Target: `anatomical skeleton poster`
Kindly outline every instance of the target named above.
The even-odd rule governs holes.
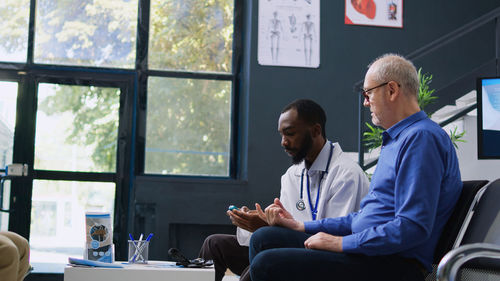
[[[320,61],[320,0],[259,0],[258,37],[258,61],[260,65],[285,66],[315,68],[319,67]]]

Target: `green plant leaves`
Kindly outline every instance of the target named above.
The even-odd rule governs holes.
[[[369,129],[369,131],[364,132],[363,135],[363,142],[365,142],[365,145],[369,150],[370,151],[382,145],[382,135],[383,129],[380,128],[375,126],[371,126],[368,122],[365,122],[365,124]]]
[[[432,81],[433,75],[426,73],[422,74],[422,68],[419,68],[418,72],[418,76],[420,84],[419,88],[418,97],[418,102],[419,106],[423,111],[426,106],[435,102],[439,98],[437,97],[432,95],[435,91],[435,89],[430,89],[430,86],[429,86]],[[429,118],[431,117],[431,114],[428,114]]]
[[[428,105],[433,103],[437,101],[438,97],[433,95],[436,89],[430,89],[430,84],[434,75],[426,73],[422,73],[422,68],[418,68],[418,74],[419,82],[418,103],[422,111]],[[366,148],[370,151],[382,145],[382,134],[384,130],[380,128],[375,126],[371,126],[367,121],[365,124],[369,129],[363,133],[363,141]],[[450,138],[454,146],[458,148],[457,142],[467,142],[462,139],[465,133],[465,130],[461,133],[457,133],[457,126],[455,129],[450,131]],[[432,114],[428,114],[429,119]]]

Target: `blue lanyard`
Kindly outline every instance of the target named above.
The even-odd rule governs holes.
[[[316,220],[317,214],[318,205],[321,189],[321,183],[323,178],[326,172],[327,173],[328,172],[333,152],[333,143],[331,143],[329,155],[325,171],[322,171],[318,184],[318,188],[315,205],[313,206],[311,201],[309,176],[307,173],[306,176],[307,184],[308,200],[312,215],[312,221]],[[301,183],[300,200],[302,200],[303,196],[303,180],[305,169],[306,168],[303,168],[301,176]]]

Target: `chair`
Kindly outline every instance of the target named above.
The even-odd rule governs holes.
[[[453,281],[457,280],[458,270],[466,263],[477,258],[496,259],[500,259],[500,246],[492,244],[486,243],[475,243],[461,246],[453,250],[446,254],[442,261],[439,265],[438,270],[438,281]],[[486,272],[483,276],[489,273]]]
[[[438,267],[438,280],[455,280],[459,269],[464,265],[465,269],[460,273],[468,280],[485,280],[485,276],[489,276],[487,280],[500,280],[500,201],[500,179],[497,179],[479,190],[459,232],[455,245],[461,245],[444,256]],[[491,274],[494,274],[495,278],[491,279]]]
[[[433,272],[427,276],[426,281],[436,280],[437,265],[446,253],[450,251],[453,247],[462,225],[470,209],[476,195],[480,189],[489,182],[485,180],[477,180],[475,181],[464,181],[462,191],[454,209],[443,230],[434,253],[433,268]]]
[[[442,257],[453,248],[455,240],[468,213],[474,199],[479,190],[489,182],[486,180],[478,180],[476,181],[464,181],[462,191],[454,210],[444,228],[437,245],[434,255],[434,263],[438,264]]]

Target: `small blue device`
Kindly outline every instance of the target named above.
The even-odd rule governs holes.
[[[239,208],[233,205],[230,205],[228,208],[229,211],[235,210],[239,210]]]

